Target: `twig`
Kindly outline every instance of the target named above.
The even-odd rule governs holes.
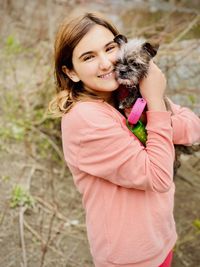
[[[22,249],[22,256],[23,260],[22,267],[27,267],[27,261],[26,250],[24,234],[24,214],[27,208],[26,206],[21,206],[19,212],[19,221],[20,233],[20,237]],[[27,178],[27,175],[26,177],[26,181],[24,182],[25,179],[24,178],[22,174],[23,185],[24,189],[26,186],[27,191],[30,191],[30,185],[32,177],[35,171],[35,167],[33,166],[32,166],[30,171]],[[24,168],[23,171],[25,168],[24,166]],[[21,182],[22,184],[22,181]]]
[[[28,230],[40,241],[43,243],[44,243],[44,241],[38,233],[24,220],[24,225],[27,229]],[[50,249],[57,254],[62,257],[64,257],[64,256],[61,252],[57,250],[53,247],[49,245],[48,244],[49,249]]]
[[[17,162],[15,163],[18,168],[22,169],[23,168],[27,168],[25,167],[29,168],[33,168],[34,167],[36,172],[36,170],[47,172],[50,173],[48,172],[52,172],[50,169],[37,163],[23,163]]]
[[[188,183],[189,185],[194,187],[194,183],[183,175],[182,175],[178,173],[177,175],[176,173],[176,177]]]
[[[20,233],[20,237],[22,248],[22,253],[23,263],[23,267],[27,267],[27,262],[26,249],[24,235],[24,213],[26,209],[26,207],[22,207],[24,206],[20,207],[19,218]]]
[[[185,30],[180,33],[169,45],[169,47],[173,46],[174,44],[180,40],[183,36],[187,34],[198,21],[200,17],[200,15],[197,15],[188,26]]]
[[[30,190],[30,186],[32,177],[35,171],[35,166],[32,166],[28,176],[27,179],[27,185],[29,192]]]
[[[6,214],[7,207],[5,206],[0,215],[0,225],[3,224],[4,219]]]
[[[49,229],[48,233],[47,240],[43,246],[42,252],[43,251],[41,259],[40,267],[43,267],[45,258],[45,256],[47,252],[51,238],[51,235],[53,226],[53,222],[55,218],[55,213],[53,213],[53,214],[50,221]]]
[[[80,242],[81,241],[77,242],[74,246],[69,252],[66,259],[67,263],[69,261],[71,256],[75,253],[80,243]]]
[[[41,198],[37,196],[35,196],[35,200],[36,200],[45,207],[52,213],[52,212],[54,209],[54,207],[52,205],[45,201]],[[69,221],[68,218],[67,218],[62,214],[58,211],[56,209],[56,213],[55,213],[58,219],[59,219],[65,222]]]
[[[8,252],[7,253],[5,256],[1,256],[0,262],[0,266],[5,266],[6,263],[4,262],[7,262],[11,259],[15,257],[16,253],[17,255],[18,253],[19,248],[17,247],[15,247],[15,248],[11,250]]]
[[[183,267],[189,267],[189,263],[184,260],[182,254],[182,252],[178,251],[176,251],[176,254],[181,262]]]
[[[177,241],[176,245],[176,249],[179,250],[180,250],[179,247],[189,242],[191,242],[197,238],[197,236],[198,236],[200,235],[200,231],[197,231],[195,234],[190,232],[187,234],[181,239]]]
[[[31,126],[31,128],[32,130],[37,132],[38,133],[42,135],[42,137],[46,139],[56,152],[61,160],[64,161],[63,158],[63,154],[59,148],[53,140],[47,135],[37,128],[33,126]]]
[[[73,225],[70,220],[57,210],[56,209],[55,215],[57,218],[63,221],[64,221],[65,225],[65,227],[70,227],[72,224],[74,228],[86,229],[86,225],[85,224],[81,224]],[[52,213],[53,209],[54,210],[53,206],[39,197],[35,196],[34,199],[39,202],[39,203],[44,206],[40,206],[44,209],[45,208],[48,208],[44,210],[48,213]]]

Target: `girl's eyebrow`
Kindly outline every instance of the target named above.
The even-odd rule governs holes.
[[[93,51],[89,51],[85,52],[79,56],[79,58],[80,60],[83,56],[93,53]],[[110,45],[110,44],[115,43],[113,39],[112,41],[108,42],[104,47],[105,48]]]

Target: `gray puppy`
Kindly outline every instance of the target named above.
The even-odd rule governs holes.
[[[141,96],[139,88],[139,84],[140,80],[146,76],[148,72],[149,64],[150,60],[156,55],[159,45],[153,45],[147,42],[143,39],[133,39],[128,42],[126,37],[122,35],[117,35],[114,39],[115,42],[119,44],[120,48],[115,68],[116,78],[117,80],[122,86],[119,87],[117,96],[118,100],[118,105],[119,109],[124,109],[132,107],[138,97],[142,97]],[[175,145],[175,150],[174,173],[175,175],[180,165],[180,158],[181,154],[192,154],[195,152],[200,150],[200,145],[187,146],[181,145]],[[164,98],[165,103],[167,110],[171,111],[173,116],[173,112],[169,103],[166,96]]]
[[[118,90],[119,96],[119,108],[122,109],[131,107],[134,103],[138,97],[141,97],[139,89],[139,84],[140,80],[146,76],[148,72],[149,64],[150,60],[157,54],[158,45],[153,45],[147,42],[143,39],[133,39],[128,42],[126,37],[120,34],[113,38],[115,42],[119,44],[120,48],[117,61],[115,67],[116,78],[118,82],[124,86],[120,87],[119,92]]]

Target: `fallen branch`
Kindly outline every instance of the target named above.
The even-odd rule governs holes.
[[[187,27],[187,28],[180,33],[169,45],[169,47],[174,46],[175,42],[176,43],[188,33],[192,28],[195,24],[197,24],[200,18],[200,15],[197,15]]]
[[[22,254],[23,262],[22,266],[25,267],[27,267],[27,262],[26,249],[24,235],[24,212],[26,211],[26,207],[22,206],[23,207],[20,207],[19,215],[19,219],[20,233],[20,237],[22,249]]]
[[[64,161],[63,158],[63,154],[61,150],[57,145],[48,135],[44,133],[40,130],[37,128],[33,126],[31,126],[31,129],[36,132],[40,134],[43,138],[47,140],[48,142],[56,152],[59,157],[62,161]]]
[[[24,225],[27,229],[28,230],[32,233],[32,236],[33,234],[36,238],[37,239],[43,243],[44,243],[44,241],[38,233],[24,220]],[[49,245],[48,246],[49,250],[50,249],[57,254],[62,257],[64,257],[63,253],[61,253],[61,252],[57,250],[53,247]]]
[[[74,226],[72,227],[80,228],[84,228],[85,230],[86,226],[85,224],[76,224],[76,225],[71,222],[70,220],[57,210],[56,209],[55,215],[57,218],[65,222],[65,227]],[[40,203],[40,204],[46,208],[48,209],[45,209],[46,212],[51,213],[55,211],[55,208],[49,203],[43,200],[42,198],[35,196],[34,199]]]
[[[42,251],[43,252],[42,255],[41,260],[40,267],[43,267],[46,253],[47,253],[51,239],[51,235],[53,226],[53,222],[55,218],[55,213],[53,213],[52,217],[51,217],[49,229],[48,233],[47,240],[45,243],[41,243],[43,244]]]

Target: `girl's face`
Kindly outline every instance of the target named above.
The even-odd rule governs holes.
[[[75,48],[72,57],[73,69],[70,73],[72,81],[82,81],[85,89],[89,91],[92,91],[108,100],[110,97],[113,91],[117,89],[119,85],[115,79],[114,64],[117,57],[117,53],[119,49],[117,44],[113,40],[114,36],[112,32],[108,29],[100,25],[94,25],[90,30],[81,40]]]

